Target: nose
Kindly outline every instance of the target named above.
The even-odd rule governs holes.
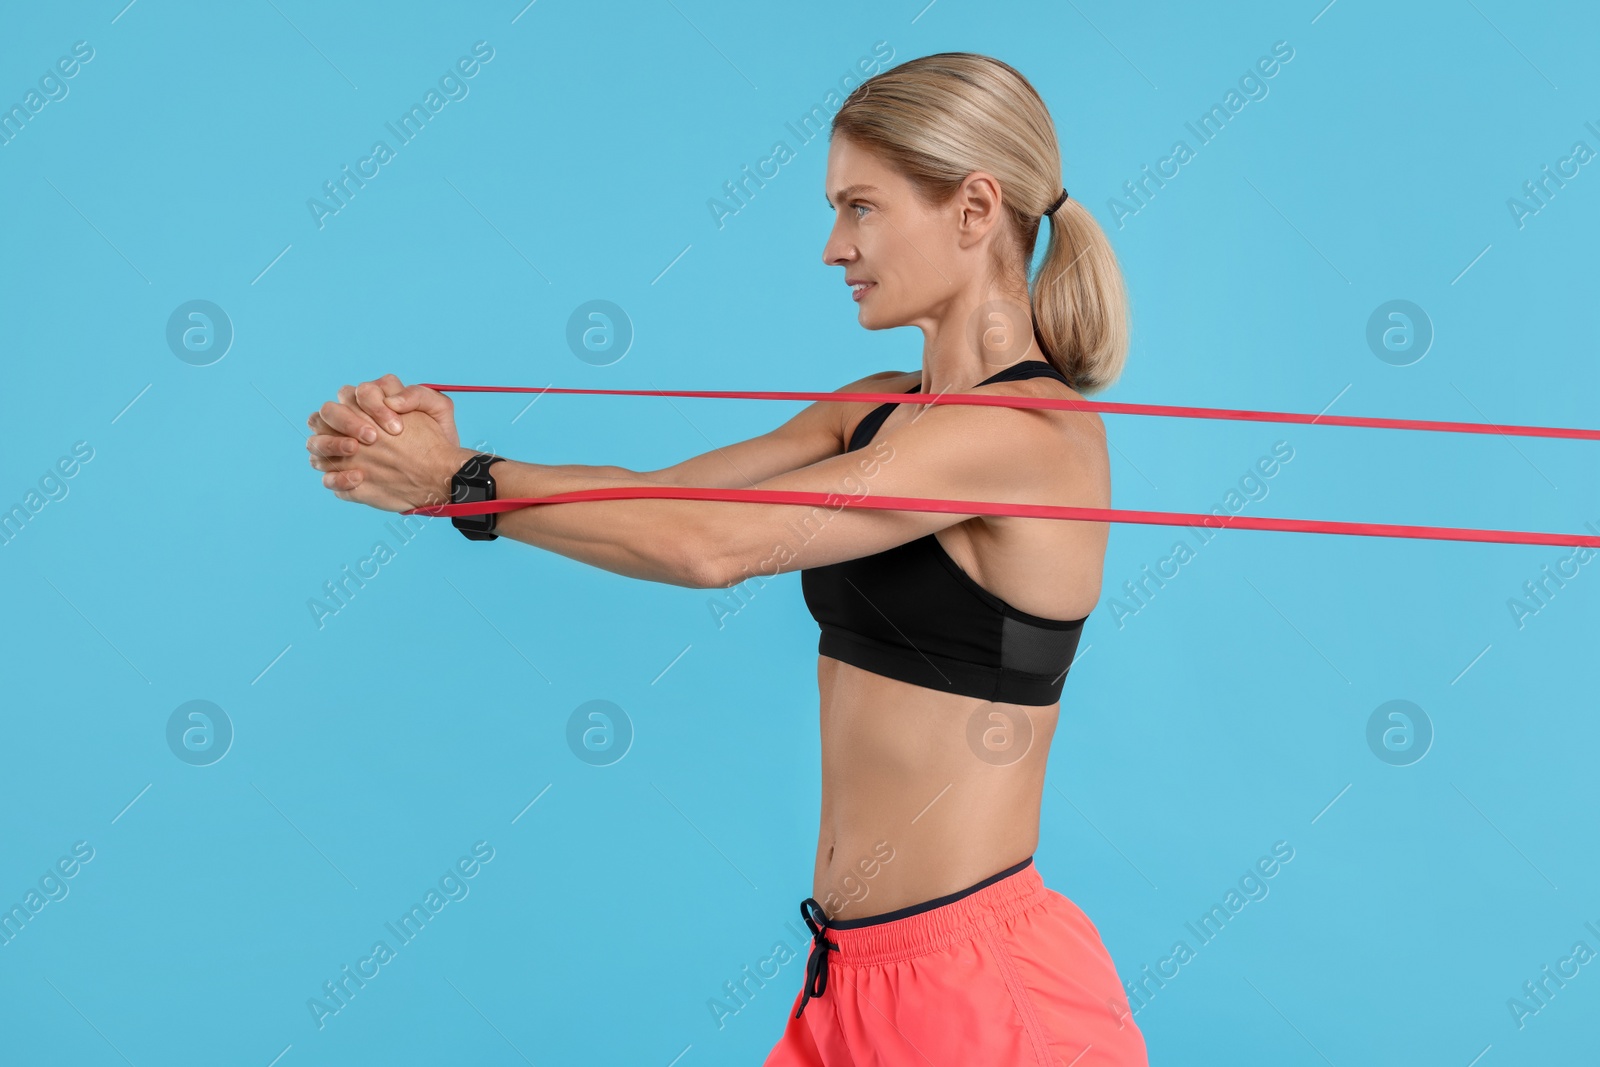
[[[855,248],[839,235],[839,228],[837,222],[831,230],[823,248],[822,257],[825,264],[831,266],[843,266],[855,260],[857,253]]]

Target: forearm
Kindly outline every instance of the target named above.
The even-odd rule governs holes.
[[[629,499],[537,505],[497,514],[497,533],[624,576],[688,587],[701,587],[695,562],[700,557],[698,545],[702,525],[694,501],[666,499]],[[660,485],[650,475],[615,466],[545,465],[506,460],[491,467],[498,499],[541,497],[596,488]]]

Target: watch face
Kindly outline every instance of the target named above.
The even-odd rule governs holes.
[[[468,482],[458,477],[452,484],[452,503],[476,502],[491,499],[491,483],[477,482]],[[458,529],[482,532],[493,530],[494,514],[466,516],[452,516],[452,522]]]

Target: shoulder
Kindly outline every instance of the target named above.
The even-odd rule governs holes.
[[[894,387],[903,381],[904,387],[908,387],[920,379],[921,371],[882,371],[864,377],[833,390],[837,393],[862,392],[880,392],[895,391]]]
[[[1044,443],[1048,441],[1064,442],[1074,449],[1104,450],[1106,440],[1105,424],[1099,414],[1091,409],[1052,408],[1048,409],[975,406],[965,410],[987,413],[976,420],[995,427],[1014,426],[1024,439]],[[1058,379],[1042,376],[1037,378],[995,383],[975,388],[974,392],[985,394],[1036,397],[1074,401],[1087,404],[1087,398]]]
[[[904,437],[890,441],[936,462],[963,469],[991,493],[1018,494],[1017,498],[1046,502],[1055,499],[1083,500],[1104,507],[1109,500],[1109,469],[1107,433],[1098,412],[1055,408],[1017,408],[994,405],[946,404],[927,407],[918,419],[903,424]],[[1087,399],[1055,378],[1042,377],[974,387],[973,394],[1038,397],[1078,401]]]
[[[840,403],[821,401],[808,407],[818,413],[819,418],[824,419],[837,440],[839,451],[845,448],[852,428],[870,409],[868,402],[854,403]],[[920,380],[921,372],[917,371],[882,371],[863,377],[832,390],[834,394],[894,392],[904,392]]]

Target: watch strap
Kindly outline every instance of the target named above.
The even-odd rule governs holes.
[[[489,494],[483,499],[495,499],[494,488],[489,472],[492,464],[505,458],[491,453],[476,453],[461,465],[451,483],[451,501],[458,503],[467,501],[467,489],[474,483],[489,479]],[[476,516],[451,516],[452,523],[463,535],[472,540],[495,540],[499,535],[494,530],[497,516],[495,512]]]
[[[506,458],[490,453],[477,453],[465,461],[457,473],[461,476],[467,478],[478,478],[486,475],[491,464]]]

